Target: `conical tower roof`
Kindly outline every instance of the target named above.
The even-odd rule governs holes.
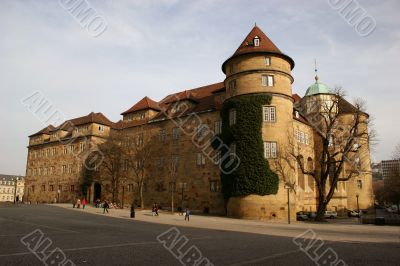
[[[244,54],[250,52],[254,52],[259,51],[263,52],[267,51],[277,53],[282,53],[279,49],[265,34],[258,26],[254,26],[253,28],[243,41],[239,47],[234,54],[235,55]],[[253,42],[256,37],[260,38],[259,39],[259,45],[255,46]]]
[[[231,58],[245,54],[254,53],[266,53],[273,54],[284,57],[290,63],[292,70],[294,66],[293,59],[281,52],[281,51],[271,40],[257,25],[255,25],[240,45],[233,55],[224,62],[222,66],[222,70],[224,71],[224,67],[225,63],[231,59]],[[259,40],[258,44],[255,43],[255,39]]]

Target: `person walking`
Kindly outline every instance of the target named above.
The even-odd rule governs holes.
[[[74,198],[72,201],[73,208],[75,208],[76,202],[76,200]]]
[[[155,215],[158,216],[159,215],[158,212],[158,205],[156,202],[155,207]]]
[[[86,198],[83,198],[82,201],[82,209],[85,209],[86,202]]]
[[[76,204],[78,209],[79,207],[80,209],[81,202],[82,201],[78,198]]]
[[[190,211],[189,211],[188,207],[186,207],[185,212],[185,222],[187,220],[189,222]]]
[[[105,200],[103,204],[103,215],[105,212],[109,213],[108,209],[109,207],[107,200]]]

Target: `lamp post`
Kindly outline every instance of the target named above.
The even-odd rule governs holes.
[[[60,199],[60,192],[61,192],[59,188],[57,191],[57,203],[59,203]]]
[[[290,215],[290,191],[291,187],[287,184],[285,184],[284,188],[287,189],[287,200],[288,216],[288,224],[292,223],[291,222]]]
[[[358,215],[360,213],[359,204],[359,194],[356,194],[357,208]]]
[[[16,199],[17,193],[17,187],[18,177],[16,177],[14,184],[14,204],[18,203]]]

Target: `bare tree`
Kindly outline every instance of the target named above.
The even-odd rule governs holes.
[[[319,98],[312,103],[305,101],[296,107],[298,112],[311,124],[315,132],[315,143],[316,165],[315,169],[306,169],[301,159],[301,151],[295,149],[292,155],[296,160],[302,173],[313,177],[317,188],[318,196],[318,203],[316,221],[324,220],[324,215],[326,208],[333,196],[338,182],[345,182],[362,173],[368,170],[366,163],[363,163],[363,159],[369,159],[369,145],[374,135],[372,131],[369,131],[369,121],[368,116],[364,111],[365,103],[360,100],[356,100],[353,105],[346,101],[342,89],[338,88],[330,95],[325,95],[325,98]]]
[[[171,194],[171,212],[174,212],[175,204],[175,195],[177,188],[177,184],[179,168],[179,157],[172,155],[167,159],[164,175],[165,174],[166,174],[169,185],[169,189]]]
[[[126,145],[126,148],[124,150],[124,162],[131,171],[127,172],[130,179],[136,184],[140,199],[140,203],[142,210],[144,207],[144,202],[143,189],[144,185],[151,177],[153,172],[152,169],[154,167],[152,158],[156,152],[159,145],[158,139],[154,136],[145,136],[144,133],[139,133],[133,138],[125,136],[128,142],[132,142],[131,145]]]
[[[98,145],[98,150],[102,153],[104,157],[102,162],[99,167],[99,179],[102,183],[106,183],[110,182],[111,186],[112,199],[113,203],[118,201],[118,191],[120,183],[121,175],[121,167],[123,162],[124,156],[124,151],[122,148],[121,137],[118,131],[114,133],[112,133],[104,143]]]

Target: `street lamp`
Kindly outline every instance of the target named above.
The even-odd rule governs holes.
[[[359,203],[359,194],[356,194],[357,206],[357,210],[358,214],[360,214]]]
[[[287,189],[287,199],[288,215],[288,224],[292,223],[291,222],[290,215],[290,192],[291,186],[289,184],[285,184],[284,188]]]
[[[15,180],[14,191],[14,204],[17,203],[18,203],[16,199],[17,193],[17,184],[18,178],[17,176]]]
[[[60,192],[61,192],[59,188],[57,191],[57,203],[59,203],[60,197]]]

